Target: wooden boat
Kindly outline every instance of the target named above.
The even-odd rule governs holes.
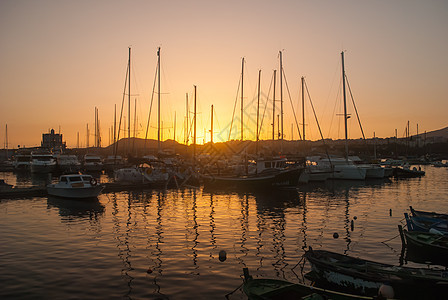
[[[243,268],[244,276],[243,290],[249,300],[286,299],[306,299],[310,300],[339,299],[343,300],[356,299],[374,299],[371,297],[359,296],[333,291],[298,283],[293,283],[288,281],[273,279],[253,279],[247,268]]]
[[[311,265],[312,271],[305,276],[311,279],[318,284],[322,284],[329,288],[367,296],[376,296],[380,287],[386,283],[392,287],[396,298],[401,299],[441,299],[442,295],[446,296],[448,292],[448,275],[446,271],[426,268],[416,268],[397,266],[380,263],[352,257],[324,250],[314,250],[310,248],[304,255]]]
[[[94,198],[98,196],[104,188],[102,185],[98,184],[95,178],[90,175],[76,174],[69,175],[63,175],[59,177],[59,181],[55,184],[51,184],[47,185],[47,191],[49,195],[54,196],[79,199],[86,198]]]
[[[438,219],[439,218],[423,217],[412,217],[405,213],[404,214],[407,225],[408,231],[414,231],[429,232],[441,234],[448,235],[448,220]]]
[[[428,263],[437,264],[445,266],[448,266],[448,236],[428,232],[410,231],[402,229],[401,225],[398,226],[403,243],[407,248],[407,258],[412,261],[422,263]],[[448,272],[444,275],[448,278]]]
[[[304,168],[292,168],[294,169],[276,170],[270,170],[262,173],[239,176],[224,176],[202,175],[202,179],[204,183],[204,188],[215,188],[238,189],[267,188],[293,186],[297,186],[300,175]]]
[[[429,212],[425,211],[415,210],[411,205],[410,207],[411,215],[414,216],[419,217],[423,217],[436,218],[441,219],[448,220],[448,214],[444,214],[433,212]]]

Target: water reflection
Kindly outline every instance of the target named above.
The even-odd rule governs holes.
[[[100,218],[104,213],[105,207],[100,202],[97,198],[88,199],[84,200],[74,200],[52,196],[48,196],[47,202],[47,206],[49,209],[53,208],[57,208],[62,221],[67,222],[76,219],[87,219],[91,221],[98,222]]]

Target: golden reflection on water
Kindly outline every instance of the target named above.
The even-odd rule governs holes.
[[[421,209],[447,212],[448,184],[446,171],[427,167],[427,177],[417,179],[368,182],[338,182],[301,186],[297,189],[250,193],[242,192],[213,192],[200,189],[152,190],[103,194],[94,202],[63,201],[51,197],[26,200],[0,202],[1,232],[3,239],[3,253],[16,251],[22,260],[35,262],[31,268],[44,269],[50,264],[46,258],[36,259],[15,246],[21,232],[52,226],[45,234],[57,244],[44,246],[50,256],[57,257],[76,252],[83,266],[90,266],[92,272],[101,271],[94,280],[95,285],[106,287],[101,295],[120,295],[125,298],[181,298],[186,295],[209,297],[220,297],[232,291],[241,284],[242,267],[248,267],[253,275],[297,281],[301,278],[290,269],[298,263],[305,249],[311,246],[393,264],[400,262],[401,246],[400,238],[381,243],[397,235],[397,227],[410,205]],[[69,295],[63,283],[54,287],[55,293],[61,297]],[[60,281],[77,283],[79,279],[70,276],[75,271],[71,268]],[[40,240],[30,235],[27,241],[40,251]],[[220,262],[219,251],[225,251],[226,259]],[[14,269],[14,264],[5,262],[0,258],[4,265]],[[73,265],[61,263],[59,267],[63,269]],[[17,181],[28,182],[24,177],[16,177]],[[242,294],[237,292],[232,295],[237,300]],[[86,295],[81,290],[77,296],[81,298]],[[336,232],[340,238],[332,238]],[[47,281],[42,277],[43,284]]]

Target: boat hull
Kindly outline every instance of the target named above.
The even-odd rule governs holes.
[[[429,263],[441,265],[448,267],[448,237],[441,235],[434,234],[430,233],[418,232],[411,232],[404,230],[404,234],[406,242],[407,248],[406,258],[409,260],[420,263]]]
[[[93,198],[97,197],[103,191],[104,187],[100,185],[84,187],[74,187],[66,188],[56,187],[56,185],[47,185],[47,191],[49,195],[54,196],[68,198],[76,199]]]
[[[233,177],[217,176],[203,176],[202,178],[204,182],[204,187],[208,188],[245,189],[257,189],[281,187],[296,186],[298,185],[299,179],[303,169],[293,169],[291,170],[286,170],[282,171],[270,172],[267,174],[260,174],[254,175]]]
[[[443,271],[427,269],[404,267],[378,263],[322,250],[310,250],[305,253],[305,258],[310,262],[312,271],[308,276],[317,282],[316,283],[325,285],[332,289],[338,289],[346,292],[368,296],[376,296],[380,287],[385,284],[390,285],[393,289],[395,293],[395,297],[399,299],[420,299],[424,298],[431,299],[443,299],[448,291],[448,278],[443,276]]]
[[[293,283],[288,281],[275,279],[253,279],[248,273],[248,269],[243,269],[245,278],[243,285],[243,290],[249,300],[284,299],[313,299],[317,300],[332,299],[336,300],[363,299],[373,299],[370,297],[366,297],[333,291],[320,288],[299,283]]]
[[[364,180],[366,177],[366,170],[355,166],[349,165],[335,165],[334,167],[334,171],[331,179],[352,180]]]

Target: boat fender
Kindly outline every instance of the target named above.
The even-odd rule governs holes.
[[[95,185],[97,184],[97,180],[95,178],[91,178],[90,183],[93,187]]]
[[[383,297],[387,299],[393,299],[394,297],[394,292],[393,287],[387,284],[382,284],[379,289],[378,292],[378,296]]]

